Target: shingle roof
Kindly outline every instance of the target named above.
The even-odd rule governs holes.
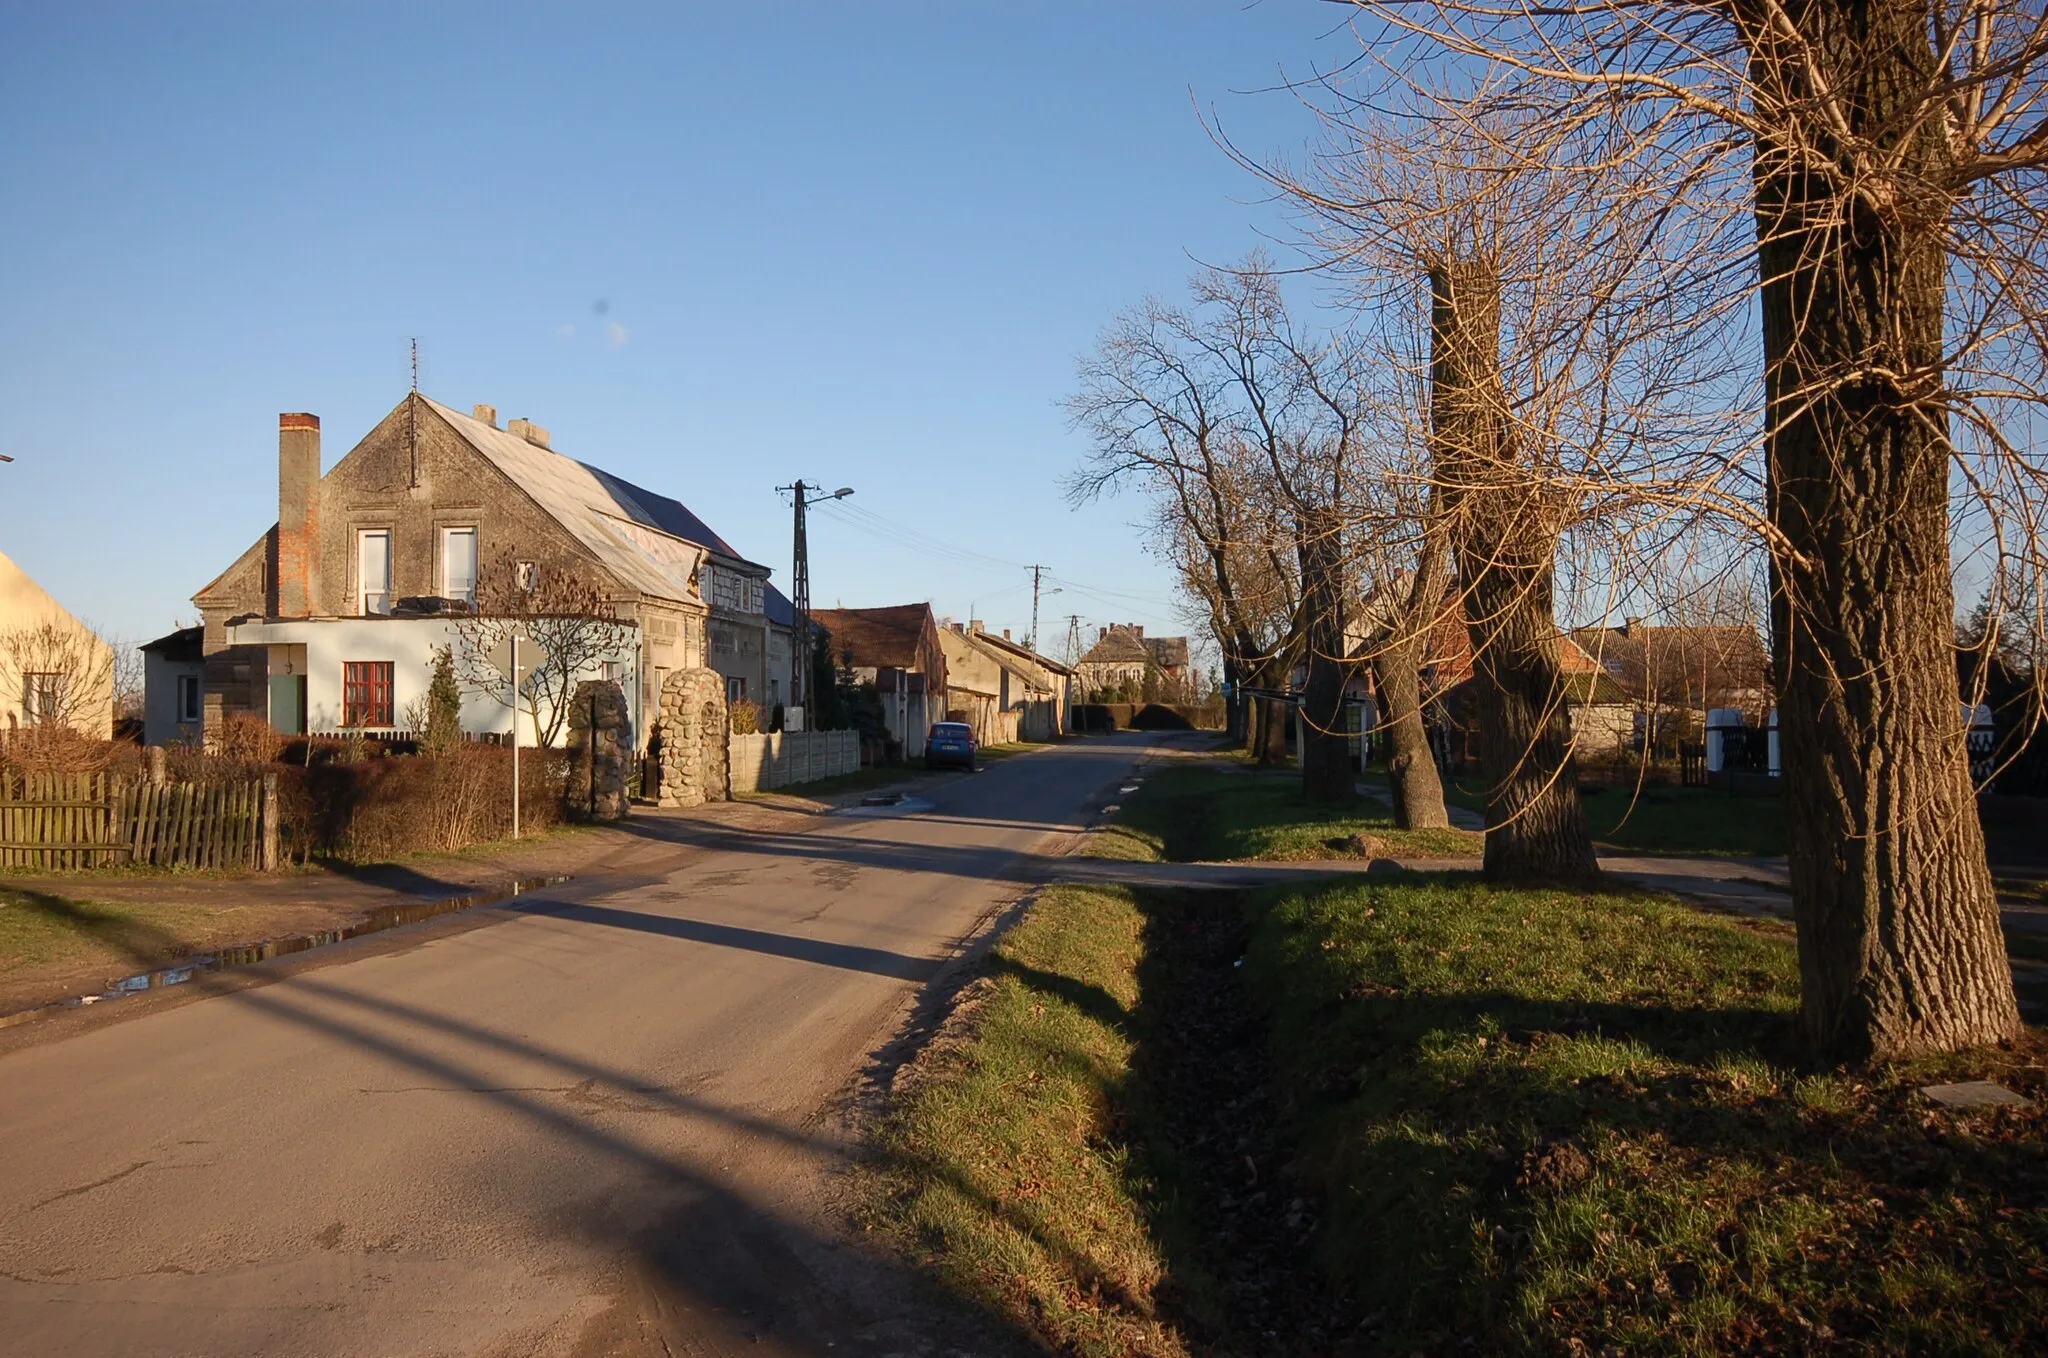
[[[1154,653],[1139,636],[1126,627],[1112,625],[1080,659],[1079,664],[1103,664],[1150,663],[1154,661]]]
[[[561,453],[535,445],[521,435],[492,426],[428,399],[426,403],[460,435],[554,516],[624,584],[645,593],[681,601],[698,597],[689,584],[707,551],[745,562],[731,546],[681,502],[652,492]],[[771,620],[788,623],[787,601],[771,587],[767,592]],[[773,616],[778,603],[786,616]]]
[[[915,604],[855,609],[813,609],[811,615],[814,621],[830,633],[830,651],[835,662],[850,651],[854,667],[918,669],[922,663],[922,646],[930,614],[929,604]]]
[[[176,630],[138,647],[139,651],[160,654],[170,661],[203,659],[204,631],[203,626],[193,626]]]

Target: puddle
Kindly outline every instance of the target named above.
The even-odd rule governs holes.
[[[860,805],[843,807],[836,814],[843,816],[874,817],[916,814],[935,810],[935,804],[926,799],[908,795],[889,794],[885,801],[874,798],[863,798]]]
[[[904,799],[904,795],[900,793],[887,793],[863,796],[859,804],[866,807],[898,806]]]
[[[364,918],[348,926],[228,948],[182,960],[174,965],[125,977],[101,992],[73,997],[0,1017],[0,1029],[61,1009],[90,1005],[148,991],[184,984],[201,975],[250,966],[280,957],[317,949],[405,925],[500,902],[570,880],[569,876],[545,876],[517,880],[508,889],[377,906]]]

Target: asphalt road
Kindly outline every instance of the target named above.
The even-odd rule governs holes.
[[[0,1351],[13,1355],[841,1354],[1004,1353],[1016,1341],[992,1320],[953,1308],[880,1250],[862,1249],[841,1234],[846,1103],[947,957],[1051,867],[1154,741],[1127,735],[1012,759],[929,789],[924,809],[812,817],[774,832],[722,829],[681,818],[640,818],[646,839],[601,887],[580,883],[481,915],[388,934],[196,994],[66,1023],[17,1039],[0,1059]]]

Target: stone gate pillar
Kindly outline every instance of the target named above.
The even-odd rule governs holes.
[[[593,680],[580,683],[573,694],[568,715],[568,778],[565,794],[565,810],[573,821],[605,821],[622,819],[628,812],[627,776],[630,759],[629,739],[630,717],[623,691],[616,681]]]
[[[658,802],[661,807],[685,807],[726,800],[729,794],[728,725],[724,677],[712,669],[690,668],[671,673],[660,694],[661,762]]]

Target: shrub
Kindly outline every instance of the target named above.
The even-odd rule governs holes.
[[[90,738],[67,726],[55,724],[40,724],[0,732],[0,771],[19,774],[105,773],[121,757],[122,749],[133,750],[110,741]]]
[[[1180,710],[1161,704],[1148,702],[1130,720],[1131,729],[1153,731],[1194,729],[1193,723]]]
[[[266,764],[275,760],[284,743],[284,738],[263,718],[251,714],[239,713],[227,716],[208,739],[209,752],[218,759],[237,764]]]
[[[446,755],[461,742],[462,732],[460,722],[461,694],[455,672],[452,648],[444,646],[437,651],[427,697],[426,721],[418,728],[422,752],[434,756]]]
[[[510,832],[511,750],[491,745],[466,744],[440,755],[325,762],[281,771],[286,851],[302,859],[322,855],[357,862],[377,861],[408,853],[454,850],[507,837]],[[546,830],[560,823],[567,757],[559,750],[526,750],[521,752],[520,809],[522,833]]]
[[[752,734],[759,733],[761,729],[760,711],[756,704],[746,699],[739,699],[729,706],[730,729],[733,734]]]

